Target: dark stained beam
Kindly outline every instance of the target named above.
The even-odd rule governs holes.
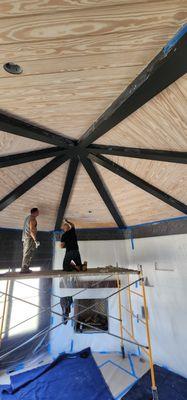
[[[55,158],[48,163],[35,173],[7,195],[2,199],[0,201],[0,211],[1,211],[7,207],[17,199],[20,197],[29,190],[51,173],[68,159],[68,157],[64,155],[65,156],[60,156]]]
[[[59,206],[58,213],[55,226],[55,230],[59,230],[61,227],[64,216],[73,185],[74,180],[77,170],[79,162],[79,161],[78,157],[71,159],[69,165],[65,183],[62,195],[61,201]]]
[[[2,168],[6,167],[20,164],[35,161],[41,159],[42,159],[63,155],[65,151],[60,147],[50,147],[50,148],[38,150],[27,152],[15,154],[12,154],[0,157],[0,168]]]
[[[79,146],[83,147],[87,146],[95,141],[147,102],[187,72],[187,29],[185,25],[182,31],[175,36],[151,62],[111,105],[90,127],[79,140]]]
[[[89,157],[92,160],[102,166],[119,176],[132,183],[138,187],[149,193],[162,201],[166,203],[185,214],[187,214],[187,205],[186,205],[178,200],[169,195],[152,185],[127,170],[119,165],[108,159],[102,156],[98,156],[92,155],[90,153]]]
[[[101,197],[116,223],[120,228],[125,227],[126,225],[120,213],[107,188],[102,178],[91,161],[91,160],[82,157],[81,161],[89,176],[96,188]]]
[[[110,155],[127,157],[145,159],[161,161],[169,162],[174,163],[178,163],[187,164],[187,152],[169,151],[162,150],[146,149],[135,148],[118,146],[114,145],[102,145],[98,144],[100,145],[91,145],[86,149],[92,153],[97,155],[98,154],[106,154]]]
[[[75,141],[72,140],[66,137],[53,132],[53,131],[33,124],[29,121],[22,120],[22,119],[16,116],[0,111],[0,130],[20,136],[31,139],[47,143],[58,146],[62,146],[63,148],[67,148],[74,145]]]

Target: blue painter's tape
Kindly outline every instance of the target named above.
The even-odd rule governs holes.
[[[51,325],[53,325],[54,321],[54,317],[52,316],[51,315],[50,322],[51,320]]]
[[[132,235],[131,236],[131,246],[133,251],[135,247],[134,244],[134,239]]]
[[[111,364],[122,370],[124,372],[131,376],[135,377],[136,379],[136,375],[130,372],[124,368],[123,367],[112,360],[110,359],[109,359],[105,361],[101,364],[97,366],[101,369],[104,366],[108,364]]]
[[[121,354],[121,351],[114,351],[116,352],[112,351],[98,351],[100,352],[96,351],[92,351],[92,353],[103,354],[112,354],[110,353],[115,354],[113,353],[117,354]]]
[[[72,338],[70,348],[70,352],[73,352],[74,342]]]
[[[174,221],[187,220],[187,216],[183,216],[181,217],[177,217],[160,220],[147,222],[139,224],[127,226],[128,227],[123,227],[119,228],[115,227],[101,228],[97,228],[97,232],[99,230],[114,230],[112,229],[119,230],[130,230],[133,228],[141,227],[149,225],[155,225],[160,224],[166,222]],[[77,231],[88,231],[90,230],[92,232],[95,230],[93,229],[77,229]],[[62,233],[62,231],[49,231],[49,233]]]
[[[100,368],[101,368],[110,362],[110,360],[106,360],[106,361],[99,365],[97,366]]]
[[[139,345],[138,348],[138,356],[141,356],[141,351]]]
[[[140,282],[135,282],[135,288],[138,288],[138,283]]]
[[[177,43],[187,32],[187,24],[185,24],[169,41],[163,49],[164,53],[167,54],[168,54],[168,53]]]
[[[115,400],[121,400],[122,396],[125,396],[127,393],[134,385],[137,381],[136,379],[132,384],[128,385],[124,390],[117,395],[117,397],[115,397]]]
[[[134,377],[138,379],[138,377],[136,375],[134,367],[133,361],[130,354],[128,354],[129,361],[132,373]]]
[[[124,368],[122,366],[111,360],[108,360],[108,362],[119,368],[121,370],[129,375],[134,377],[134,375],[130,372]]]

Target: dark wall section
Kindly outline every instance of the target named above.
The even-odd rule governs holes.
[[[8,229],[0,228],[0,268],[20,268],[22,259],[22,239],[21,241],[22,231],[20,230]],[[44,269],[49,269],[52,267],[53,245],[53,237],[51,233],[47,232],[38,232],[37,237],[41,244],[36,251],[32,264],[33,267],[41,267]]]

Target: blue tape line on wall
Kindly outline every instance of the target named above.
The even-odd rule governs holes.
[[[71,340],[70,352],[73,352],[74,342],[75,341]]]

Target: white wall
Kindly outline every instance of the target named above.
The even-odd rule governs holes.
[[[99,267],[109,265],[116,265],[116,261],[120,266],[135,267],[139,264],[143,264],[144,275],[148,277],[149,282],[151,286],[146,288],[149,313],[152,344],[154,361],[160,365],[163,365],[187,377],[187,342],[186,338],[187,326],[187,270],[186,266],[187,254],[187,235],[170,236],[140,239],[134,239],[134,251],[132,248],[131,241],[87,241],[79,243],[81,255],[83,260],[88,260],[89,267]],[[69,323],[68,326],[59,329],[52,334],[52,346],[53,352],[59,352],[70,348],[72,337],[74,341],[75,350],[91,345],[94,351],[120,350],[120,341],[112,338],[104,334],[88,335],[75,335]],[[61,268],[64,254],[64,251],[59,249],[58,243],[56,242],[54,264],[54,268]],[[145,345],[145,338],[144,329],[135,319],[134,326],[137,340]],[[133,305],[135,313],[141,314],[142,299],[135,296],[133,296]],[[110,313],[118,313],[117,298],[112,298]],[[59,282],[57,278],[54,282],[54,291],[59,294],[64,289],[59,289]],[[116,324],[111,327],[113,333],[119,334],[119,324]],[[124,313],[124,325],[129,325],[129,320]],[[125,294],[123,294],[123,301],[126,302]],[[174,271],[167,270],[172,268]],[[155,270],[155,264],[158,270]]]

